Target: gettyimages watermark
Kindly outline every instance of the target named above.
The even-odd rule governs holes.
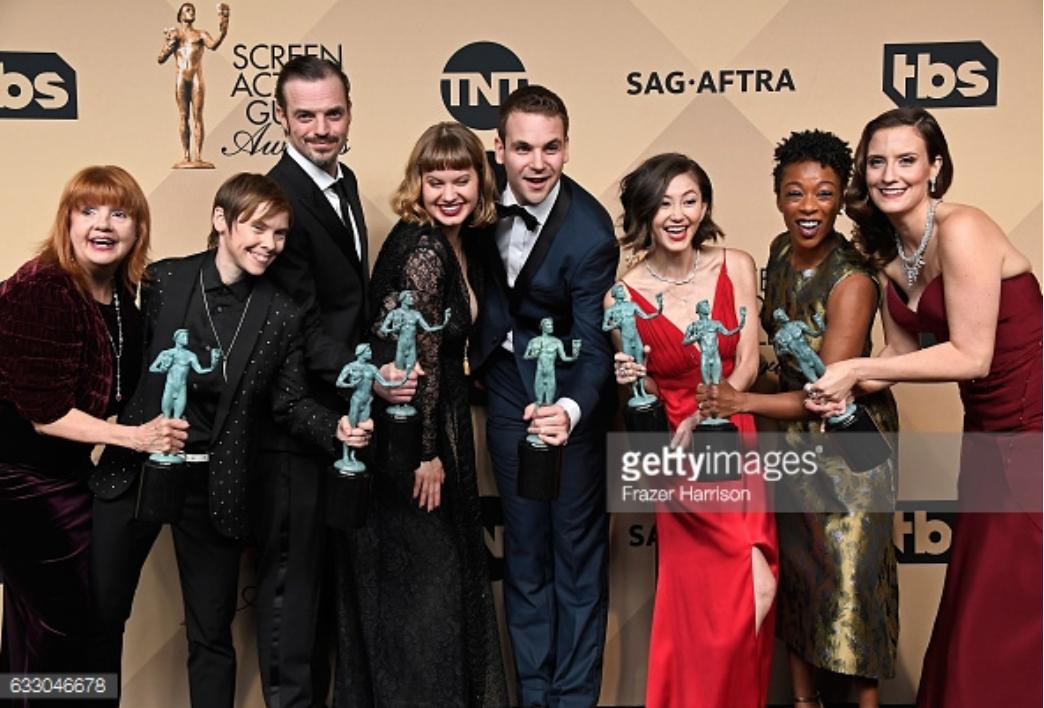
[[[610,512],[623,513],[671,512],[742,513],[761,512],[796,513],[891,513],[908,501],[923,499],[957,500],[959,511],[991,513],[1039,513],[1042,509],[1042,439],[1039,433],[997,434],[890,433],[884,436],[890,454],[872,468],[857,472],[845,457],[846,452],[879,442],[866,433],[789,433],[763,432],[733,434],[697,433],[686,447],[673,447],[667,435],[654,433],[611,433],[607,439],[607,505]]]

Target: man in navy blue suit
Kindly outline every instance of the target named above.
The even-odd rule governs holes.
[[[514,91],[502,105],[495,145],[496,159],[504,168],[508,182],[500,198],[503,217],[486,246],[483,263],[489,284],[471,349],[471,364],[488,391],[488,444],[504,511],[505,603],[518,680],[519,703],[524,706],[593,706],[598,702],[607,611],[608,520],[605,511],[605,434],[613,397],[611,345],[601,328],[602,299],[614,281],[619,255],[610,216],[589,193],[561,173],[568,158],[568,115],[562,99],[544,87],[530,85]],[[560,494],[553,502],[530,501],[516,495],[517,445],[527,432],[538,434],[546,444],[565,445]],[[535,362],[523,359],[529,341],[540,332],[540,320],[551,317],[556,337],[583,341],[579,361],[557,371],[559,399],[551,405],[536,407],[534,389]]]

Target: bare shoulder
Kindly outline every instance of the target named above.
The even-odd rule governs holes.
[[[940,245],[944,245],[948,242],[955,241],[962,244],[971,241],[981,244],[985,241],[992,240],[1001,240],[1005,242],[1006,238],[1000,227],[983,211],[970,205],[944,203],[939,205],[936,212],[936,220],[939,231]]]
[[[756,265],[752,256],[745,251],[731,248],[715,248],[707,250],[723,260],[727,258],[728,275],[734,284],[753,287],[756,281]]]
[[[752,272],[755,268],[755,263],[754,259],[748,252],[738,249],[728,248],[727,255],[730,271],[734,268]],[[724,252],[726,249],[723,248],[715,250],[720,250]]]

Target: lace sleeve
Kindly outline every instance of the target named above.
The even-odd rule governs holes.
[[[414,292],[414,307],[429,325],[441,325],[444,318],[444,284],[446,276],[445,255],[440,245],[423,238],[405,260],[403,272],[405,287]],[[437,404],[441,389],[440,354],[442,342],[442,331],[426,332],[418,326],[417,345],[417,359],[426,376],[420,377],[413,405],[417,408],[422,421],[422,461],[428,461],[438,456],[437,443]]]

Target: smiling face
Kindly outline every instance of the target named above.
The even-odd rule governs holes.
[[[479,199],[479,180],[477,172],[472,166],[464,170],[454,169],[432,170],[421,175],[421,204],[430,217],[448,233],[457,233],[462,225],[470,216],[477,206]]]
[[[514,111],[507,117],[503,140],[498,136],[494,142],[497,162],[504,166],[508,184],[520,205],[534,205],[543,202],[559,180],[564,166],[568,160],[568,140],[561,116],[549,116],[537,113]]]
[[[135,222],[126,209],[105,205],[84,204],[71,210],[69,221],[70,240],[76,261],[90,275],[105,278],[111,277],[121,263],[130,253],[137,237],[137,230]]]
[[[816,258],[826,237],[833,232],[836,218],[841,208],[842,191],[840,178],[834,169],[814,161],[805,161],[786,165],[782,170],[777,206],[783,217],[794,251],[805,258]]]
[[[926,143],[914,126],[903,126],[879,129],[874,133],[868,142],[866,159],[865,176],[870,199],[887,216],[897,216],[910,211],[928,199],[928,181],[938,175],[943,160],[938,155],[933,161],[928,158]]]
[[[319,80],[289,79],[283,86],[286,109],[277,106],[276,115],[286,134],[290,144],[310,161],[333,177],[337,175],[337,159],[346,144],[351,118],[350,108],[343,84],[339,77],[331,73]]]
[[[263,202],[250,214],[241,214],[234,223],[228,225],[222,207],[214,208],[213,225],[219,236],[216,258],[219,271],[225,284],[237,281],[244,274],[255,276],[263,274],[285,246],[285,240],[289,227],[289,215],[283,211],[269,213],[269,203]]]
[[[671,179],[663,196],[659,208],[653,217],[651,230],[654,249],[663,249],[668,253],[680,253],[692,248],[692,242],[707,211],[707,205],[703,200],[696,178],[691,173],[683,173]]]

